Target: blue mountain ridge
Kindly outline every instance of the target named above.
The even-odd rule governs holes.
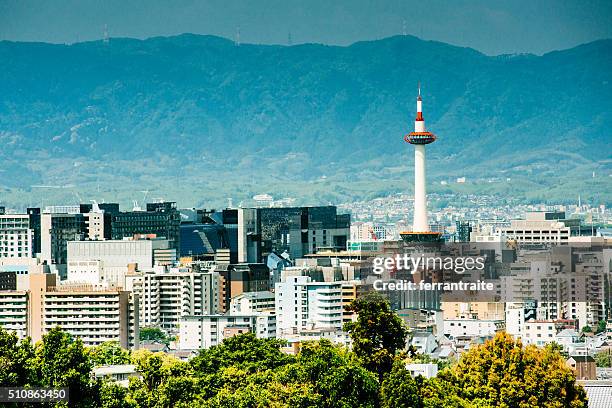
[[[311,44],[288,46],[240,44],[218,37],[188,34],[139,40],[122,38],[65,45],[0,41],[0,202],[66,200],[80,190],[90,197],[126,200],[133,191],[147,189],[188,204],[225,202],[225,197],[247,198],[259,192],[293,196],[310,203],[357,199],[411,190],[412,150],[402,139],[413,127],[417,81],[421,81],[427,127],[439,137],[428,149],[428,176],[432,191],[478,192],[523,197],[528,200],[563,200],[580,195],[595,202],[612,203],[611,179],[612,71],[612,40],[603,40],[543,55],[515,55],[487,56],[471,49],[405,36],[359,42],[346,47]],[[472,184],[453,186],[452,179],[465,175]],[[45,190],[32,185],[65,186]],[[442,180],[452,181],[448,186],[440,186]]]

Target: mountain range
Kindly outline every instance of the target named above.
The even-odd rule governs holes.
[[[439,139],[427,147],[429,191],[499,195],[500,201],[512,196],[526,201],[567,202],[581,198],[594,204],[612,204],[612,40],[603,40],[543,55],[511,55],[487,56],[473,50],[405,35],[358,43],[346,47],[311,44],[288,46],[240,44],[218,37],[188,34],[139,40],[123,38],[67,45],[0,41],[0,205],[21,206],[99,200],[126,202],[141,198],[141,191],[148,191],[149,197],[172,199],[184,205],[222,206],[230,196],[237,203],[264,192],[277,198],[292,197],[302,204],[325,204],[368,199],[393,193],[412,191],[413,151],[402,139],[413,127],[417,83],[421,82],[426,125]]]

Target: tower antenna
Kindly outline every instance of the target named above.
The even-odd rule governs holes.
[[[238,26],[236,30],[236,34],[235,43],[238,47],[240,44],[240,26]]]
[[[402,25],[402,32],[403,36],[406,36],[407,34],[406,20],[404,19],[403,18]]]
[[[109,41],[108,27],[106,23],[104,26],[104,36],[103,41],[104,43],[108,43]]]

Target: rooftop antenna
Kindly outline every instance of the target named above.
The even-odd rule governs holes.
[[[240,45],[240,27],[238,26],[236,30],[236,32],[235,45],[238,46]]]
[[[142,190],[139,192],[143,193],[144,197],[143,195],[142,203],[146,204],[146,199],[149,192],[149,190]]]
[[[228,198],[228,208],[233,208],[233,202],[232,197],[228,197],[227,200]]]
[[[292,46],[292,35],[290,30],[288,33],[288,46]]]
[[[407,28],[406,21],[407,20],[403,19],[402,24],[402,32],[403,36],[406,36],[407,34]]]
[[[104,43],[108,43],[109,41],[109,37],[107,24],[105,24],[104,27],[104,36],[103,41]]]

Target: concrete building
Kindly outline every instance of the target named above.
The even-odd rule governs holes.
[[[108,379],[124,387],[129,387],[129,378],[139,378],[143,377],[138,372],[135,365],[129,364],[120,364],[118,365],[104,365],[93,368],[92,373],[95,379],[101,380]]]
[[[513,239],[520,243],[540,243],[544,242],[557,243],[567,243],[571,236],[580,235],[591,235],[590,227],[588,230],[583,227],[578,219],[565,219],[565,212],[527,212],[525,220],[512,220],[510,226],[500,228],[500,233],[508,239]]]
[[[443,302],[440,303],[444,314],[444,319],[453,319],[468,318],[484,320],[503,320],[505,317],[505,307],[504,303],[479,301],[473,302]]]
[[[253,315],[242,315],[236,316],[215,314],[217,315],[207,315],[185,316],[180,319],[179,342],[179,348],[182,350],[191,350],[206,349],[219,344],[225,339],[241,333],[250,332],[254,333],[258,338],[272,338],[276,337],[276,318],[274,314],[268,313],[260,313]]]
[[[466,319],[444,319],[444,334],[453,338],[464,336],[473,337],[477,337],[494,336],[496,333],[505,329],[505,324],[504,320],[488,320]]]
[[[220,301],[220,312],[224,313],[228,311],[230,307],[230,302],[232,298],[246,292],[261,292],[270,290],[270,269],[264,264],[252,264],[216,264],[212,270],[221,276],[219,303]]]
[[[67,243],[68,263],[68,270],[67,277],[70,282],[91,284],[96,285],[100,284],[112,287],[123,287],[125,283],[125,276],[128,271],[128,265],[135,264],[141,269],[150,269],[156,264],[168,264],[176,261],[176,250],[169,247],[170,243],[167,239],[153,238],[151,239],[132,239],[97,241],[71,241]]]
[[[250,315],[258,312],[267,311],[274,311],[275,307],[275,294],[269,291],[263,291],[259,292],[245,292],[232,298],[230,302],[230,308],[229,310],[231,315]]]
[[[118,240],[136,235],[154,235],[159,238],[164,238],[168,239],[170,248],[178,250],[180,247],[180,213],[176,207],[176,203],[172,202],[161,202],[157,203],[147,203],[146,207],[146,211],[139,210],[127,212],[113,212],[111,215],[111,239]]]
[[[185,268],[169,268],[158,267],[154,270],[142,271],[132,270],[126,277],[126,284],[125,289],[131,291],[139,297],[139,326],[144,327],[159,327],[170,333],[178,333],[181,316],[193,315],[212,314],[219,312],[221,278],[217,272],[196,271]]]
[[[41,260],[57,269],[60,278],[65,279],[67,275],[67,243],[70,241],[83,241],[87,236],[87,226],[85,222],[85,218],[83,214],[52,213],[43,213],[40,220],[41,226]]]
[[[289,253],[292,259],[300,258],[309,253],[315,253],[323,248],[332,248],[338,250],[345,249],[350,236],[350,214],[337,214],[336,206],[324,206],[322,207],[294,207],[272,208],[242,208],[238,210],[238,263],[255,263],[264,262],[268,255],[273,252],[280,254],[284,252]]]
[[[522,339],[525,344],[534,344],[538,346],[542,346],[554,342],[558,342],[557,334],[564,331],[566,329],[574,329],[576,322],[572,320],[529,320],[524,323],[524,327]]]
[[[296,333],[302,329],[324,328],[341,330],[343,322],[342,282],[313,282],[309,276],[294,276],[280,282],[275,285],[277,325],[279,336]]]
[[[347,310],[347,307],[357,298],[360,282],[356,281],[341,281],[342,295],[342,309],[343,313],[342,318],[343,324],[351,322],[356,321],[357,315],[355,312]]]
[[[437,342],[435,337],[432,333],[428,332],[414,332],[410,341],[410,345],[414,347],[419,354],[430,354],[435,350],[437,346]]]
[[[133,297],[127,292],[119,290],[105,290],[86,285],[58,285],[57,275],[48,273],[33,273],[28,275],[19,276],[16,290],[8,290],[0,291],[0,326],[16,332],[19,337],[29,336],[35,342],[41,340],[43,335],[51,329],[58,326],[76,338],[80,338],[86,346],[94,346],[106,341],[117,341],[125,348],[138,348],[139,327],[137,320],[137,298]]]
[[[0,214],[0,258],[29,258],[34,256],[33,248],[34,244],[34,231],[30,226],[30,217],[26,214]]]
[[[29,293],[24,290],[0,290],[0,325],[3,329],[12,331],[16,333],[18,337],[23,339],[27,336],[28,322],[28,301]]]
[[[515,303],[510,303],[506,305],[505,316],[506,328],[506,332],[512,336],[517,339],[521,339],[524,335],[525,313],[525,309],[521,303],[513,304]]]
[[[129,293],[125,291],[97,289],[87,285],[78,286],[68,285],[62,285],[51,289],[45,293],[43,308],[44,312],[42,328],[44,333],[57,326],[61,328],[76,338],[80,338],[85,346],[95,346],[108,341],[117,341],[124,348],[135,348],[135,335],[138,331],[138,327],[130,327],[130,322],[135,320],[130,317]]]

